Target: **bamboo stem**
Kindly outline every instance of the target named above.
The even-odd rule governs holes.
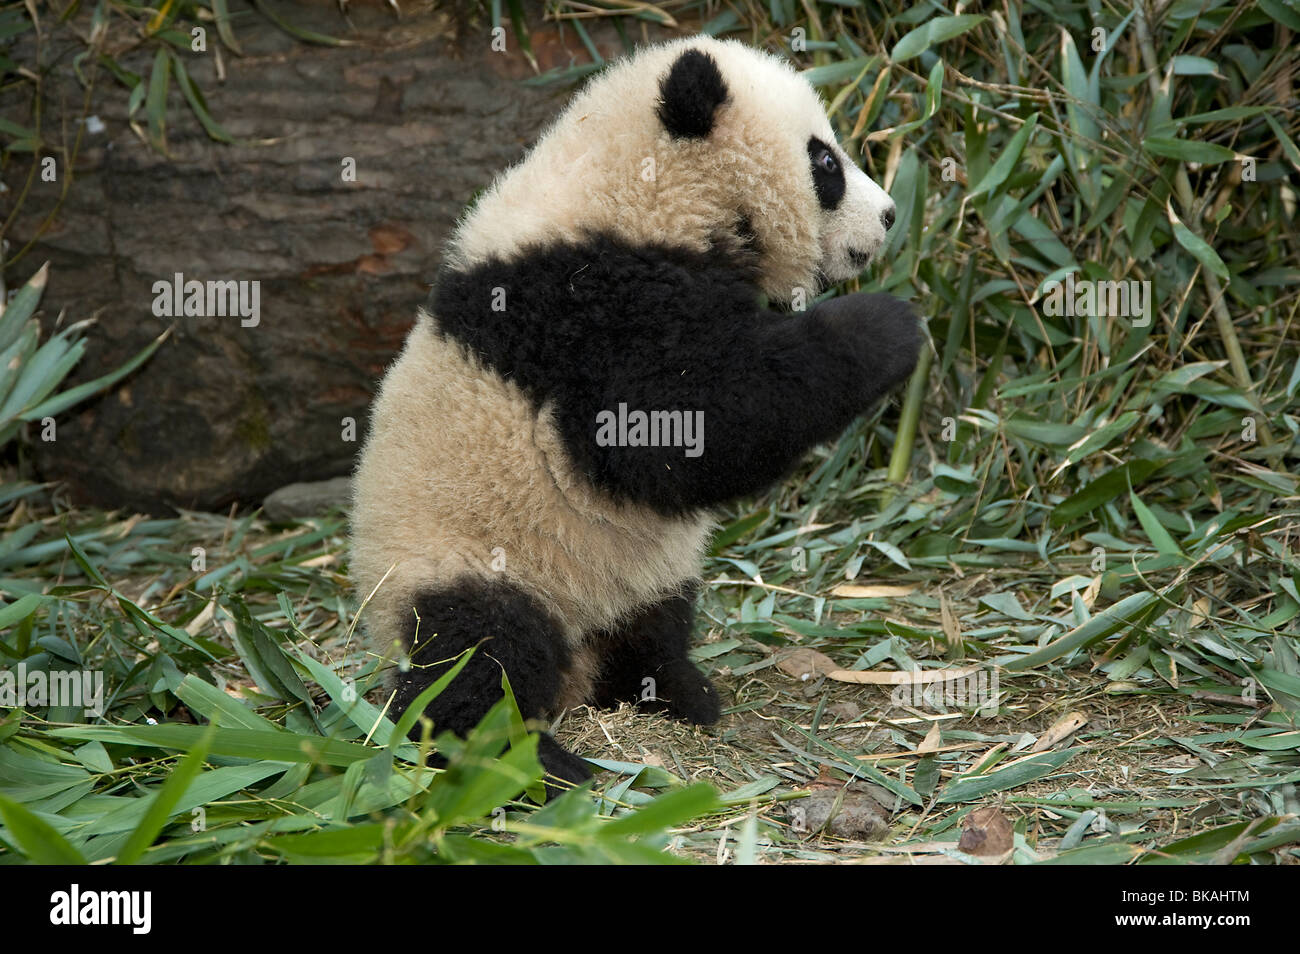
[[[927,342],[923,347],[916,367],[909,381],[888,468],[888,480],[892,483],[901,483],[907,478],[923,399],[927,390],[929,373],[933,358],[933,353]]]

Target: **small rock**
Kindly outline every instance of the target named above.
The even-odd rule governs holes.
[[[282,487],[266,497],[263,503],[263,515],[270,521],[277,522],[316,516],[333,509],[346,511],[350,506],[351,486],[351,477],[338,477],[324,481],[295,483]]]
[[[853,789],[838,787],[815,787],[809,796],[791,804],[791,819],[793,831],[804,836],[822,832],[847,840],[864,841],[878,840],[886,835],[889,829],[888,815],[884,808],[867,794]]]

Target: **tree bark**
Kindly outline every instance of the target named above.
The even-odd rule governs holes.
[[[473,193],[520,156],[569,92],[563,87],[524,87],[516,81],[530,73],[508,30],[508,52],[493,52],[486,23],[459,31],[446,13],[410,13],[399,20],[387,8],[350,9],[359,30],[352,34],[333,6],[276,3],[276,11],[296,25],[354,41],[346,47],[308,46],[280,32],[257,14],[231,4],[244,57],[220,49],[225,77],[217,79],[216,29],[208,29],[207,53],[180,54],[214,115],[241,143],[227,146],[206,136],[173,81],[167,108],[168,158],[146,146],[128,126],[126,90],[100,69],[90,111],[104,124],[88,123],[67,200],[58,208],[65,158],[55,150],[60,182],[34,182],[9,237],[11,255],[57,207],[53,225],[5,277],[16,288],[45,260],[53,264],[43,307],[47,326],[63,308],[69,321],[99,315],[74,380],[86,380],[120,364],[169,326],[174,332],[147,364],[109,394],[61,417],[54,442],[34,445],[41,476],[67,480],[79,501],[157,512],[179,507],[217,510],[235,501],[256,501],[283,484],[348,474],[365,435],[371,394],[423,302],[453,224]],[[178,273],[190,281],[260,281],[260,322],[247,328],[239,317],[157,317],[154,284]],[[81,46],[72,44],[45,79],[44,127],[72,138],[85,95],[66,62]],[[550,28],[544,43],[533,37],[542,66],[588,60],[576,37]],[[127,54],[122,64],[149,79],[152,50]],[[12,201],[28,171],[13,161],[4,175]],[[344,181],[344,161],[355,159],[356,182]]]

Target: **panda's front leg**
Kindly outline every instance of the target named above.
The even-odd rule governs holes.
[[[704,725],[715,723],[721,714],[717,690],[688,657],[694,605],[698,584],[692,581],[678,591],[642,608],[613,628],[593,635],[589,641],[601,658],[593,692],[593,702],[603,708],[612,708],[622,701],[632,702],[646,711],[661,712],[679,720]]]
[[[784,315],[755,311],[688,312],[679,301],[674,323],[641,350],[612,343],[590,357],[586,365],[601,377],[598,386],[570,392],[561,401],[560,425],[576,460],[595,483],[622,498],[643,502],[670,516],[711,508],[766,489],[789,473],[811,447],[831,439],[913,371],[923,338],[918,320],[908,304],[890,295],[858,293],[825,301],[806,313]],[[638,433],[631,422],[634,411],[650,424]],[[682,428],[654,427],[655,420],[677,423],[679,413]]]

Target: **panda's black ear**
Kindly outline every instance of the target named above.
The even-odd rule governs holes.
[[[728,90],[715,60],[709,54],[692,48],[681,54],[660,84],[660,101],[657,112],[664,125],[674,138],[703,138],[708,136],[713,127],[715,110],[728,98]]]

